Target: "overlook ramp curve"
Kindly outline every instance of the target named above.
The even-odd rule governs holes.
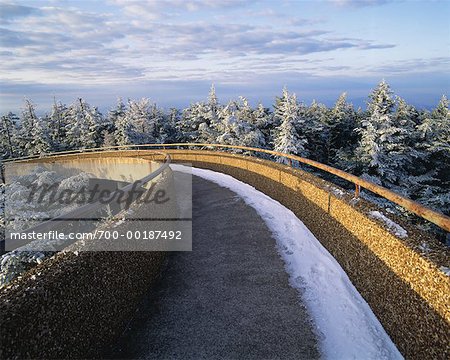
[[[169,255],[169,261],[159,285],[147,295],[129,328],[108,357],[117,359],[128,358],[153,359],[158,358],[181,358],[188,359],[211,358],[254,358],[312,359],[319,358],[314,327],[296,289],[292,288],[282,260],[276,249],[272,234],[258,214],[233,192],[214,183],[195,176],[193,180],[193,252],[180,252]]]

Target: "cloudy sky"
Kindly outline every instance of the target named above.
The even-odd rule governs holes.
[[[25,96],[32,99],[41,111],[46,111],[54,97],[68,103],[79,96],[105,110],[115,103],[117,97],[130,98],[148,97],[162,106],[183,106],[206,97],[211,83],[215,84],[219,98],[224,102],[239,95],[245,95],[254,103],[261,101],[269,106],[285,85],[307,103],[314,99],[331,105],[342,91],[347,91],[351,101],[363,107],[369,91],[384,77],[396,93],[419,107],[433,107],[443,94],[450,94],[450,1],[380,0],[295,1],[279,0],[148,0],[58,1],[52,0],[16,1],[0,0],[0,88],[1,94],[0,111],[19,110]]]

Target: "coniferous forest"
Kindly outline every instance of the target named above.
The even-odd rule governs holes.
[[[20,114],[9,113],[2,115],[0,125],[0,158],[5,158],[44,154],[49,152],[118,145],[185,142],[214,143],[264,148],[306,157],[365,178],[448,215],[450,211],[450,124],[449,101],[444,95],[433,110],[417,109],[395,94],[384,80],[369,94],[366,109],[356,108],[348,102],[344,92],[331,108],[315,101],[307,105],[285,88],[270,109],[265,103],[252,107],[244,96],[225,105],[219,103],[213,86],[206,101],[194,103],[182,110],[174,108],[166,110],[159,107],[148,99],[119,101],[107,114],[102,114],[96,107],[79,98],[69,105],[56,101],[44,116],[37,116],[34,103],[26,99]]]

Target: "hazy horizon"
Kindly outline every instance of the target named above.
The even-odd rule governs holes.
[[[106,0],[102,1],[4,1],[0,3],[1,30],[0,43],[1,50],[0,112],[19,111],[26,96],[36,104],[38,112],[48,111],[54,98],[68,104],[79,97],[105,111],[116,103],[117,96],[125,99],[147,97],[161,106],[182,108],[207,98],[210,86],[214,82],[220,102],[224,103],[241,95],[247,97],[253,105],[260,101],[269,108],[285,86],[297,94],[299,100],[309,104],[314,99],[327,105],[332,105],[343,91],[347,92],[349,101],[364,108],[369,92],[384,78],[395,93],[417,108],[433,108],[442,96],[450,94],[450,27],[449,23],[450,3],[446,1],[357,1],[347,0],[314,2],[306,1],[177,0],[149,1]]]

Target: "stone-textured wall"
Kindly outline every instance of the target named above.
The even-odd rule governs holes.
[[[13,281],[0,291],[0,359],[60,359],[64,358],[81,359],[98,357],[124,329],[142,296],[158,278],[165,259],[165,252],[123,251],[82,251],[88,244],[75,243],[66,251],[56,254]],[[169,168],[157,183],[157,188],[171,186],[173,179]],[[136,229],[136,222],[125,222],[114,228],[125,233],[128,228]]]
[[[67,358],[78,359],[96,357],[124,328],[143,293],[159,275],[161,265],[164,258],[163,252],[79,252],[77,256],[72,252],[58,254],[53,258],[47,260],[24,275],[22,279],[14,281],[9,288],[0,290],[0,359],[58,359]]]
[[[448,249],[418,230],[396,219],[408,232],[407,239],[401,239],[392,233],[380,222],[368,216],[368,210],[377,210],[374,206],[360,199],[355,202],[349,194],[340,195],[338,191],[329,191],[337,187],[300,170],[254,158],[228,154],[207,153],[200,151],[171,150],[173,161],[190,163],[194,166],[213,170],[228,174],[251,185],[280,202],[295,213],[339,262],[361,294],[366,300],[404,356],[413,359],[448,359],[450,355],[450,278],[440,270],[441,266],[449,267],[450,259]],[[423,246],[424,241],[428,244],[425,252]]]

